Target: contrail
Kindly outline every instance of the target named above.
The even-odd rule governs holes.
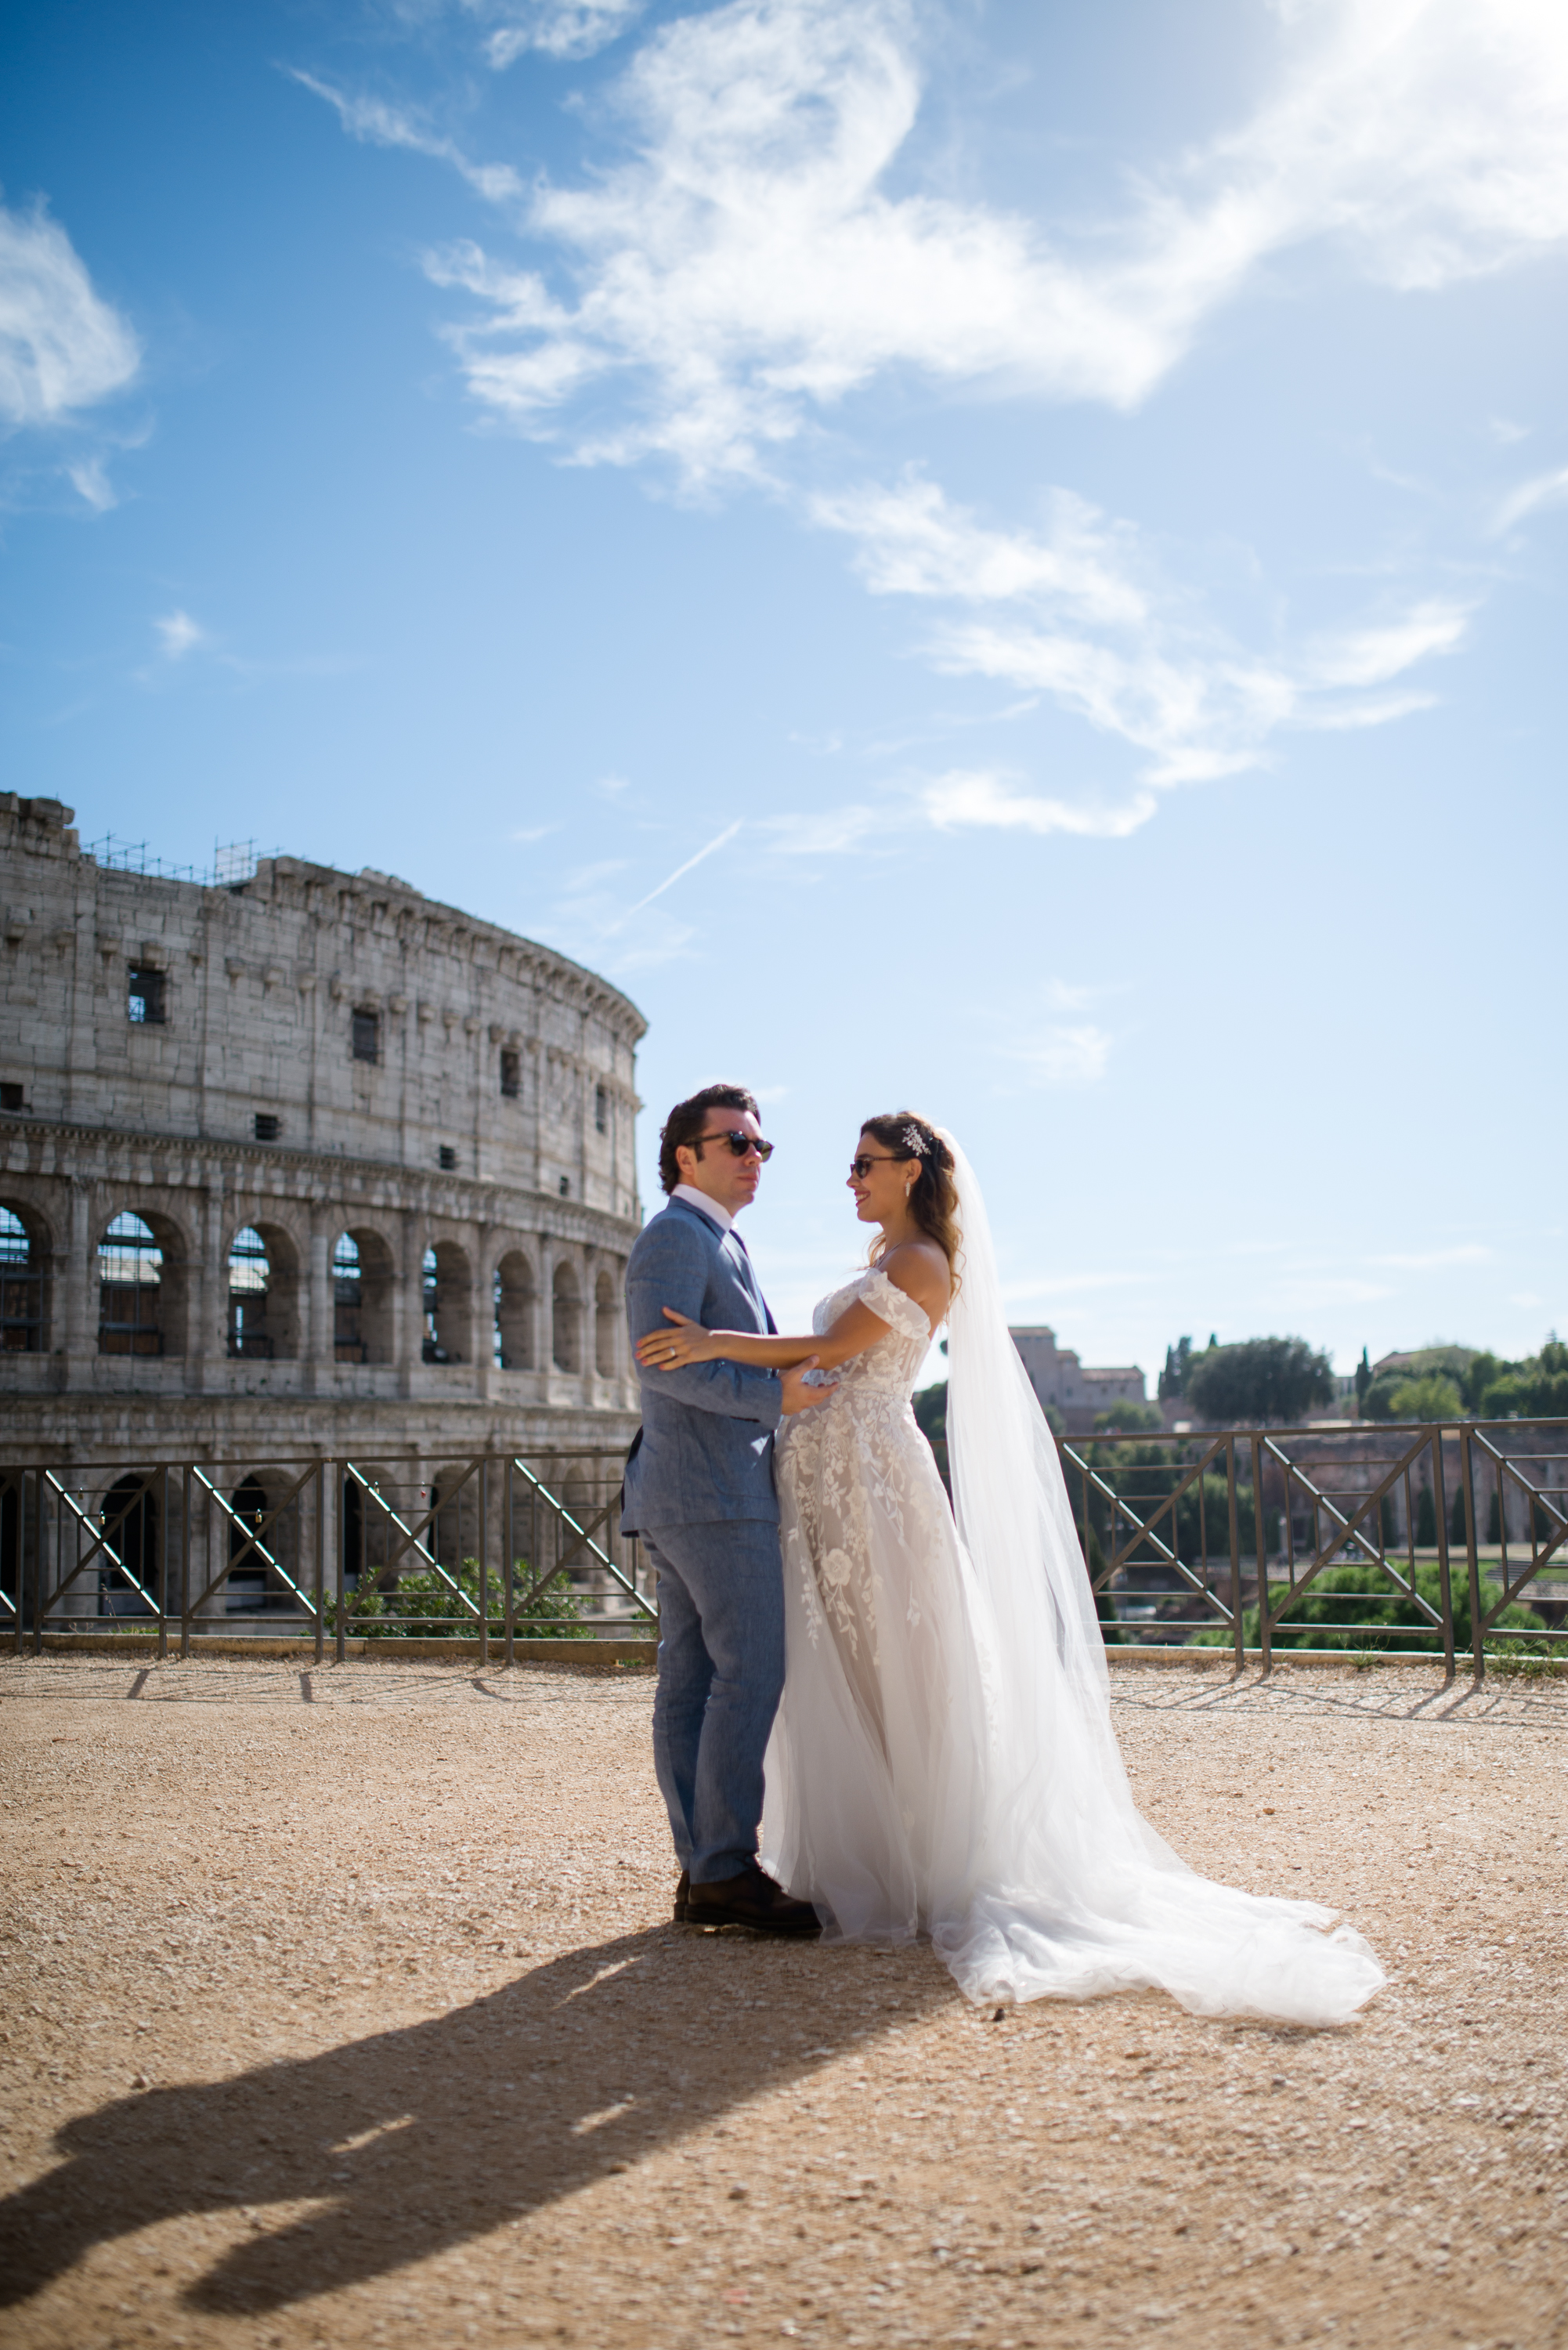
[[[707,858],[732,839],[742,828],[743,820],[737,820],[722,831],[663,880],[641,900],[628,910],[624,920],[643,909]]]

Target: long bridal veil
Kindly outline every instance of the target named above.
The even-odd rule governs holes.
[[[1111,1726],[1106,1655],[1054,1441],[1008,1330],[988,1223],[974,1171],[950,1135],[955,1163],[962,1236],[961,1283],[949,1315],[948,1436],[957,1530],[975,1572],[971,1591],[986,1721],[986,1793],[971,1898],[962,1914],[933,1919],[933,1941],[961,1987],[974,2001],[1082,1998],[1121,1988],[1162,1987],[1195,2013],[1255,2013],[1319,2027],[1346,2021],[1386,1980],[1367,1942],[1315,1903],[1251,1896],[1200,1877],[1180,1860],[1137,1813]]]

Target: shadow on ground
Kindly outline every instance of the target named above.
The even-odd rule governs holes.
[[[212,2311],[271,2310],[418,2262],[572,2193],[867,2042],[955,1998],[950,1981],[925,1950],[872,1967],[833,1952],[658,1929],[571,1952],[468,2006],[314,2056],[265,2064],[228,2082],[147,2090],[72,2121],[59,2133],[62,2164],[0,2205],[0,2306],[23,2302],[79,2262],[97,2244],[182,2216],[229,2209],[252,2216],[256,2230],[189,2290],[188,2302]],[[316,2207],[269,2231],[255,2208],[293,2202]]]

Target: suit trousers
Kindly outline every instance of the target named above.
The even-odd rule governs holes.
[[[653,1731],[656,1773],[668,1810],[677,1856],[694,1883],[717,1882],[738,1875],[756,1856],[763,1795],[763,1758],[784,1681],[784,1616],[779,1533],[775,1523],[745,1519],[645,1529],[642,1536],[657,1571],[660,1636]]]

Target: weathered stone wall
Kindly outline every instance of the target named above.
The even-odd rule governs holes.
[[[433,1466],[497,1444],[520,1450],[624,1444],[635,1425],[636,1390],[624,1337],[621,1276],[640,1221],[634,1169],[635,1048],[646,1023],[616,989],[560,956],[370,870],[354,876],[287,858],[265,860],[248,882],[218,889],[102,868],[80,852],[67,807],[0,795],[0,1203],[23,1222],[42,1281],[42,1322],[34,1342],[0,1354],[7,1455],[59,1461],[265,1461],[327,1454]],[[112,1219],[128,1211],[149,1225],[162,1254],[158,1353],[107,1354],[100,1346],[100,1243]],[[248,1225],[265,1242],[269,1276],[257,1354],[232,1348],[229,1258],[235,1234]],[[345,1232],[360,1249],[363,1360],[345,1360],[331,1259]],[[433,1335],[428,1328],[421,1266],[433,1247],[440,1269]],[[133,972],[143,994],[162,1019],[129,1016]]]

